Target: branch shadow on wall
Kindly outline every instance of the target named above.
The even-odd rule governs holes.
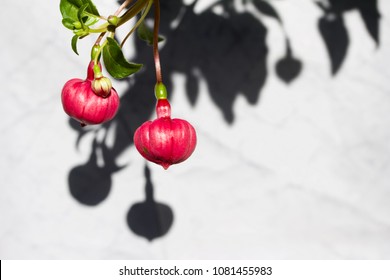
[[[185,78],[185,93],[191,105],[195,107],[200,94],[199,85],[200,81],[205,81],[212,101],[216,109],[220,111],[226,123],[233,124],[235,117],[233,110],[234,103],[238,95],[244,96],[248,103],[254,105],[259,102],[261,91],[268,76],[267,62],[268,48],[266,44],[267,29],[261,21],[249,12],[237,12],[233,4],[233,0],[223,0],[199,14],[194,12],[195,3],[187,6],[180,0],[161,1],[161,32],[166,39],[160,51],[163,68],[164,82],[171,96],[174,92],[173,73],[182,73]],[[71,119],[70,124],[78,133],[76,147],[84,135],[103,130],[105,134],[115,126],[115,133],[112,145],[107,145],[105,138],[101,141],[94,139],[89,160],[84,164],[72,168],[69,174],[69,189],[72,196],[83,205],[96,206],[107,198],[112,188],[112,175],[123,168],[116,165],[116,160],[129,146],[133,145],[133,135],[136,129],[153,115],[155,103],[153,91],[155,80],[154,66],[151,48],[136,38],[135,43],[135,55],[131,60],[144,64],[143,70],[127,81],[128,88],[121,98],[121,105],[116,118],[92,131],[81,127]],[[333,75],[337,73],[345,58],[349,43],[347,30],[343,22],[343,13],[354,7],[360,11],[371,37],[379,44],[379,14],[375,1],[371,1],[375,7],[365,4],[364,0],[320,1],[316,3],[324,12],[324,16],[319,19],[319,31],[327,47]],[[167,205],[154,202],[150,168],[145,166],[146,200],[131,207],[126,219],[130,230],[150,241],[167,233],[174,218],[173,210]],[[283,22],[277,11],[272,5],[273,1],[253,0],[245,0],[253,3],[259,13],[276,20],[281,26],[286,42],[286,53],[275,65],[275,72],[282,81],[288,84],[298,77],[303,67],[302,62],[294,56],[291,41],[283,28]],[[214,12],[216,8],[220,9],[218,13]]]

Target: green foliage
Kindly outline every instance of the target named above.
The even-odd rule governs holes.
[[[62,23],[65,27],[71,30],[73,30],[75,28],[74,23],[74,21],[69,18],[63,18]]]
[[[71,41],[72,50],[78,55],[77,46],[78,38],[86,36],[89,34],[89,30],[88,26],[92,25],[98,21],[100,16],[98,11],[96,7],[91,0],[60,0],[60,11],[63,17],[62,24],[68,29],[73,30],[74,34]]]
[[[71,44],[72,48],[72,50],[78,55],[79,55],[77,49],[77,44],[79,37],[80,36],[74,35],[72,38]]]
[[[117,79],[121,79],[126,77],[137,72],[142,68],[142,64],[131,63],[126,60],[124,56],[121,48],[117,42],[113,38],[107,37],[107,43],[103,49],[103,59],[105,66],[107,70],[111,76]]]
[[[77,15],[77,17],[79,21],[80,22],[82,27],[84,28],[84,20],[85,20],[89,17],[85,17],[84,15],[87,8],[89,4],[83,4],[79,9]]]
[[[79,18],[78,14],[80,8],[86,5],[85,11],[91,15],[98,17],[100,16],[98,11],[96,7],[91,0],[61,0],[60,3],[60,11],[62,15],[63,18],[67,18],[72,19],[75,21]]]
[[[89,26],[97,22],[99,16],[100,16],[98,11],[96,7],[91,0],[60,0],[60,11],[63,18],[62,22],[65,27],[72,30],[79,29],[77,25],[78,21],[80,24]]]
[[[123,54],[120,44],[114,39],[115,29],[120,24],[129,20],[139,13],[143,11],[142,16],[133,29],[137,29],[139,37],[152,46],[153,40],[153,32],[142,22],[154,0],[138,0],[135,5],[131,6],[127,12],[120,17],[116,16],[109,16],[105,23],[97,27],[92,27],[95,23],[104,18],[100,16],[98,11],[92,0],[60,0],[59,6],[62,17],[62,23],[65,27],[73,32],[73,36],[71,42],[71,48],[78,56],[77,44],[79,40],[93,33],[100,33],[101,36],[96,43],[95,47],[95,55],[92,55],[92,59],[100,59],[100,54],[102,54],[105,67],[110,75],[114,78],[118,79],[122,79],[137,72],[141,69],[142,65],[127,61]],[[108,33],[105,43],[100,43],[107,32]],[[160,36],[159,41],[164,40]],[[95,57],[97,54],[99,57]]]

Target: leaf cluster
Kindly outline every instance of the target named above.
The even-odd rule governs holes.
[[[122,47],[117,41],[114,36],[116,26],[114,26],[107,20],[99,14],[98,10],[92,0],[60,0],[60,10],[62,17],[62,23],[67,29],[71,30],[74,34],[71,41],[72,50],[78,55],[77,44],[79,39],[81,39],[93,33],[101,33],[104,35],[107,31],[110,34],[102,45],[99,54],[102,53],[105,67],[110,75],[116,79],[122,79],[131,75],[141,70],[142,64],[134,63],[127,61],[122,51]],[[153,31],[148,28],[142,21],[137,28],[137,36],[151,46],[153,42]],[[94,29],[93,26],[101,20],[106,21],[101,25]],[[159,41],[163,41],[163,38],[159,36]],[[143,2],[148,3],[148,1]]]
[[[65,27],[71,30],[78,30],[85,26],[90,26],[96,23],[99,19],[100,15],[96,7],[91,0],[60,0],[60,11],[63,18],[62,22]]]

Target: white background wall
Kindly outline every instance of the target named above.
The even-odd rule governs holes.
[[[286,85],[275,74],[274,65],[284,52],[284,38],[279,26],[272,18],[264,18],[263,24],[267,27],[268,75],[259,103],[251,105],[240,95],[234,102],[235,121],[230,125],[225,122],[221,113],[212,102],[205,81],[200,83],[201,94],[193,108],[183,93],[185,77],[181,73],[174,74],[175,89],[171,100],[174,116],[187,119],[197,128],[198,144],[196,151],[188,161],[164,171],[160,166],[150,165],[155,201],[166,204],[173,212],[173,225],[165,236],[149,241],[130,230],[125,219],[131,206],[145,199],[144,161],[131,145],[116,160],[118,165],[128,165],[113,175],[113,186],[106,200],[94,207],[81,204],[70,195],[67,179],[71,168],[86,162],[90,154],[93,132],[82,138],[79,148],[75,148],[77,133],[69,124],[60,102],[61,87],[69,78],[84,77],[92,38],[81,43],[79,58],[72,51],[69,44],[71,33],[63,28],[57,0],[16,1],[3,0],[0,15],[2,33],[0,58],[2,62],[0,112],[1,146],[0,169],[0,259],[291,259],[377,259],[390,257],[390,72],[390,2],[383,0],[378,1],[382,16],[380,32],[381,43],[378,49],[368,34],[358,13],[354,11],[344,14],[350,38],[350,48],[341,69],[334,78],[330,73],[330,62],[316,24],[322,12],[309,0],[272,1],[282,19],[296,56],[303,62],[303,71],[291,85]],[[106,0],[95,0],[103,15],[113,12],[118,5]],[[120,95],[127,87],[126,82],[113,82]]]

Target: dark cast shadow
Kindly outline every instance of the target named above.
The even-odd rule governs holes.
[[[145,201],[137,203],[131,206],[127,216],[127,223],[130,229],[136,234],[145,238],[149,241],[151,241],[166,234],[172,226],[173,220],[173,212],[169,206],[155,201],[154,198],[154,187],[151,178],[150,169],[145,165],[144,173],[146,181],[145,188],[145,193],[146,197]]]
[[[354,10],[358,11],[363,21],[369,35],[376,44],[378,48],[380,43],[379,31],[380,15],[377,0],[317,0],[316,2],[318,6],[323,12],[323,16],[319,19],[318,24],[319,31],[323,39],[326,46],[331,64],[331,71],[333,75],[337,74],[343,63],[347,54],[350,42],[347,28],[345,24],[344,15],[346,12]]]
[[[107,198],[112,186],[112,175],[123,168],[116,165],[115,161],[106,145],[97,142],[96,137],[93,142],[90,156],[86,163],[77,166],[71,169],[68,176],[69,190],[73,198],[83,205],[92,206],[96,206]],[[100,156],[100,165],[98,159]]]
[[[161,1],[161,23],[160,32],[166,38],[161,45],[160,52],[164,81],[170,97],[175,93],[172,75],[178,73],[185,77],[185,94],[190,104],[195,107],[200,94],[209,94],[215,107],[222,115],[225,122],[232,125],[235,119],[233,108],[237,97],[241,95],[252,105],[258,104],[261,98],[261,93],[269,73],[267,66],[268,49],[267,42],[267,29],[260,19],[248,12],[238,12],[233,5],[233,0],[222,0],[200,13],[196,13],[194,9],[197,1],[190,5],[184,5],[182,0]],[[83,205],[96,206],[108,196],[112,188],[112,176],[123,167],[117,167],[116,160],[128,147],[133,146],[133,134],[137,128],[152,117],[155,107],[154,87],[155,81],[155,73],[152,49],[136,38],[134,42],[135,46],[135,55],[130,60],[144,65],[140,72],[125,80],[128,89],[121,95],[121,106],[115,119],[94,129],[82,128],[71,121],[71,125],[77,132],[76,148],[85,135],[102,130],[108,131],[115,125],[113,144],[108,147],[104,140],[93,142],[89,160],[84,164],[72,168],[68,178],[70,194]],[[336,75],[344,61],[349,46],[348,31],[343,21],[343,13],[351,9],[358,9],[367,28],[368,33],[379,45],[379,14],[376,0],[315,0],[324,14],[319,20],[319,31],[327,48],[332,67],[331,72]],[[167,233],[173,220],[173,213],[169,206],[157,203],[153,199],[153,188],[150,170],[145,166],[146,190],[146,200],[131,207],[127,217],[129,228],[135,233],[151,240]],[[272,18],[278,22],[285,37],[286,54],[275,63],[275,72],[282,82],[289,84],[298,78],[304,66],[301,60],[294,55],[290,38],[284,28],[283,20],[273,5],[274,1],[254,0],[244,0],[253,3],[255,8],[264,16]],[[209,93],[200,92],[200,81],[205,81]],[[100,165],[96,158],[100,155]],[[219,12],[214,12],[217,7]]]

